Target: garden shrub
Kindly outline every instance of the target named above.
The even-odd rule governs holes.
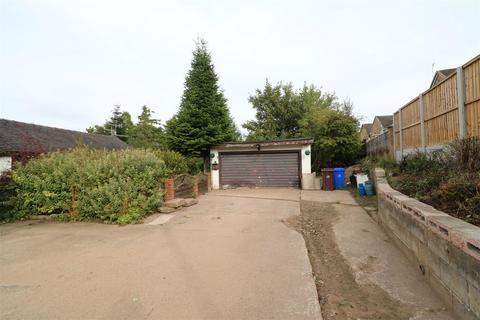
[[[165,164],[166,168],[166,172],[169,177],[172,177],[176,175],[183,174],[189,171],[189,159],[178,152],[169,150],[165,150],[161,151],[156,149],[154,152],[156,156],[163,160]]]
[[[396,172],[398,168],[398,164],[392,159],[382,158],[378,158],[371,156],[367,156],[360,161],[360,167],[362,171],[371,172],[374,168],[379,167],[383,168],[391,173],[394,171]]]
[[[451,215],[476,225],[480,225],[480,139],[475,137],[454,141],[441,150],[427,155],[419,152],[405,157],[394,171],[398,172],[398,176],[392,178],[390,173],[389,181],[393,187],[401,192],[413,197]]]
[[[112,223],[130,223],[139,221],[143,216],[155,210],[161,205],[162,195],[159,190],[162,180],[169,175],[164,161],[153,152],[144,150],[98,151],[85,148],[79,148],[71,151],[49,153],[20,166],[14,170],[13,178],[17,186],[17,209],[20,215],[39,214],[60,214],[62,219],[69,220],[80,220],[97,219]]]
[[[186,174],[195,175],[203,171],[204,166],[204,162],[203,158],[199,157],[187,157],[183,155],[178,152],[169,150],[162,151],[154,151],[156,156],[163,160],[166,166],[167,174],[170,178],[182,174]]]
[[[195,175],[201,172],[203,172],[204,166],[204,159],[200,157],[191,157],[187,158],[187,172],[192,175]]]
[[[16,185],[11,178],[10,174],[6,173],[0,175],[0,221],[6,221],[15,220],[17,217],[15,209],[15,193]]]

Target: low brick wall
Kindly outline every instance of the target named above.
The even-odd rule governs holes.
[[[447,307],[451,309],[457,319],[480,319],[480,228],[437,210],[432,207],[405,195],[391,188],[385,178],[385,173],[383,169],[375,169],[373,176],[378,198],[378,222],[386,231],[412,262],[416,264],[434,290],[444,301]]]

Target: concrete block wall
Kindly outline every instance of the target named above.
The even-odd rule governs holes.
[[[400,193],[389,186],[383,169],[376,169],[373,174],[374,181],[378,197],[378,222],[406,255],[412,263],[416,264],[432,288],[442,299],[446,305],[458,319],[480,319],[480,228],[442,212],[432,207]]]

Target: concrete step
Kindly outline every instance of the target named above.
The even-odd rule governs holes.
[[[187,207],[190,206],[194,205],[198,203],[198,199],[192,198],[188,198],[184,199],[185,202],[183,206]]]
[[[181,198],[175,198],[175,199],[164,202],[163,205],[165,207],[173,208],[176,209],[185,205],[185,200]]]
[[[163,206],[161,208],[160,206],[159,212],[164,214],[168,214],[171,213],[175,211],[175,208]]]

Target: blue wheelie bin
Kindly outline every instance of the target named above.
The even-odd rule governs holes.
[[[343,190],[345,186],[345,169],[343,168],[334,168],[334,185],[335,189],[341,189]]]

